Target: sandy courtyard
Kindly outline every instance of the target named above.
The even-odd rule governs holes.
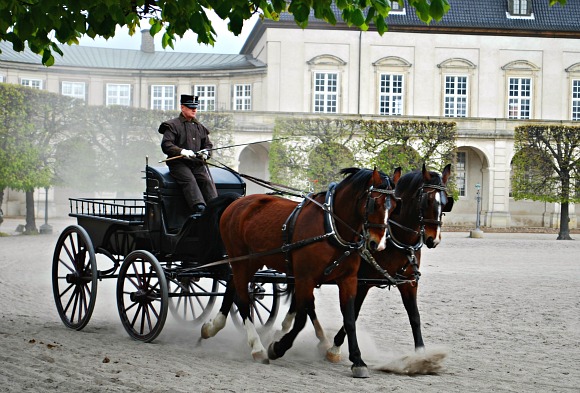
[[[15,392],[391,392],[580,392],[580,235],[573,241],[557,241],[554,234],[516,234],[486,233],[483,239],[471,239],[466,232],[444,232],[442,243],[436,250],[424,250],[419,296],[424,339],[428,350],[426,356],[443,353],[442,369],[435,374],[413,376],[377,370],[384,365],[396,370],[402,358],[414,355],[411,330],[397,290],[372,290],[362,311],[357,327],[363,358],[371,368],[371,378],[352,379],[348,359],[333,365],[319,356],[313,331],[309,325],[299,336],[293,348],[282,358],[266,366],[252,362],[244,333],[229,325],[213,339],[199,343],[200,331],[178,323],[170,314],[162,333],[153,343],[145,344],[132,340],[123,329],[116,308],[114,279],[99,282],[96,308],[88,325],[81,331],[70,330],[63,325],[54,306],[51,284],[51,261],[58,234],[74,220],[62,219],[53,221],[54,235],[1,237],[0,245],[0,391]],[[324,286],[316,291],[318,316],[331,337],[341,325],[335,286]],[[6,219],[0,231],[12,232],[20,221]],[[271,332],[261,332],[265,346]]]

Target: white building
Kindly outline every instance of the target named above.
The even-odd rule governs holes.
[[[472,225],[475,221],[476,184],[481,185],[482,225],[496,227],[519,226],[558,226],[558,205],[528,201],[515,201],[510,196],[510,165],[513,155],[513,130],[518,124],[580,121],[580,1],[571,1],[564,7],[548,7],[548,0],[489,0],[484,2],[449,0],[451,9],[442,21],[424,25],[408,6],[392,10],[387,20],[389,31],[382,36],[373,31],[361,32],[341,24],[334,26],[312,20],[306,30],[299,29],[290,15],[282,15],[280,22],[258,21],[239,55],[226,55],[156,52],[147,33],[140,51],[79,47],[63,47],[64,58],[57,58],[56,65],[48,68],[41,65],[39,57],[28,52],[14,53],[6,43],[0,43],[0,82],[17,83],[86,99],[89,105],[119,104],[158,109],[177,109],[179,94],[195,94],[201,97],[203,110],[232,111],[236,122],[236,144],[269,139],[276,116],[342,116],[381,119],[389,115],[404,119],[436,119],[457,121],[458,127],[458,165],[453,169],[460,180],[460,199],[445,219],[446,223]],[[238,148],[239,171],[267,179],[268,144]],[[572,206],[570,227],[576,227],[576,217]]]

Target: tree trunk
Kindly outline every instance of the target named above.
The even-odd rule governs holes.
[[[561,204],[560,225],[560,231],[557,240],[573,240],[570,236],[569,223],[569,202],[565,202]]]
[[[1,208],[2,206],[4,194],[4,188],[0,188],[0,225],[2,224],[3,220],[3,212]]]
[[[34,196],[34,190],[26,191],[26,221],[24,234],[38,234],[38,231],[36,227],[35,220]]]

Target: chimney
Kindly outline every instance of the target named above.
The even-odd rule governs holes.
[[[142,30],[141,31],[142,35],[141,48],[140,48],[142,52],[149,53],[153,53],[155,52],[155,48],[154,39],[151,35],[149,29],[144,29]]]

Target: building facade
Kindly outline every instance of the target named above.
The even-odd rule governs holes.
[[[145,31],[141,51],[80,47],[63,47],[65,56],[49,68],[41,66],[39,57],[27,52],[15,53],[4,43],[0,43],[0,81],[25,85],[85,99],[89,105],[125,105],[154,109],[178,109],[179,94],[200,95],[201,110],[229,111],[235,116],[237,144],[268,139],[278,116],[338,116],[374,119],[412,119],[453,120],[458,124],[457,163],[454,171],[458,178],[460,197],[445,222],[458,225],[475,224],[476,196],[481,198],[482,225],[494,227],[525,226],[553,227],[558,225],[559,205],[528,201],[515,201],[510,195],[511,160],[514,154],[513,131],[516,126],[531,123],[575,123],[580,117],[580,4],[570,1],[565,7],[549,7],[548,0],[491,0],[484,2],[449,0],[452,10],[439,22],[421,23],[407,3],[401,8],[396,1],[387,20],[389,31],[382,36],[371,30],[362,33],[343,24],[333,26],[312,20],[306,30],[298,28],[290,15],[283,15],[280,21],[258,21],[238,56],[155,51],[149,36]],[[237,148],[238,170],[267,179],[268,143]],[[576,216],[572,205],[570,227],[576,227]],[[249,186],[250,192],[261,192],[260,188]]]

